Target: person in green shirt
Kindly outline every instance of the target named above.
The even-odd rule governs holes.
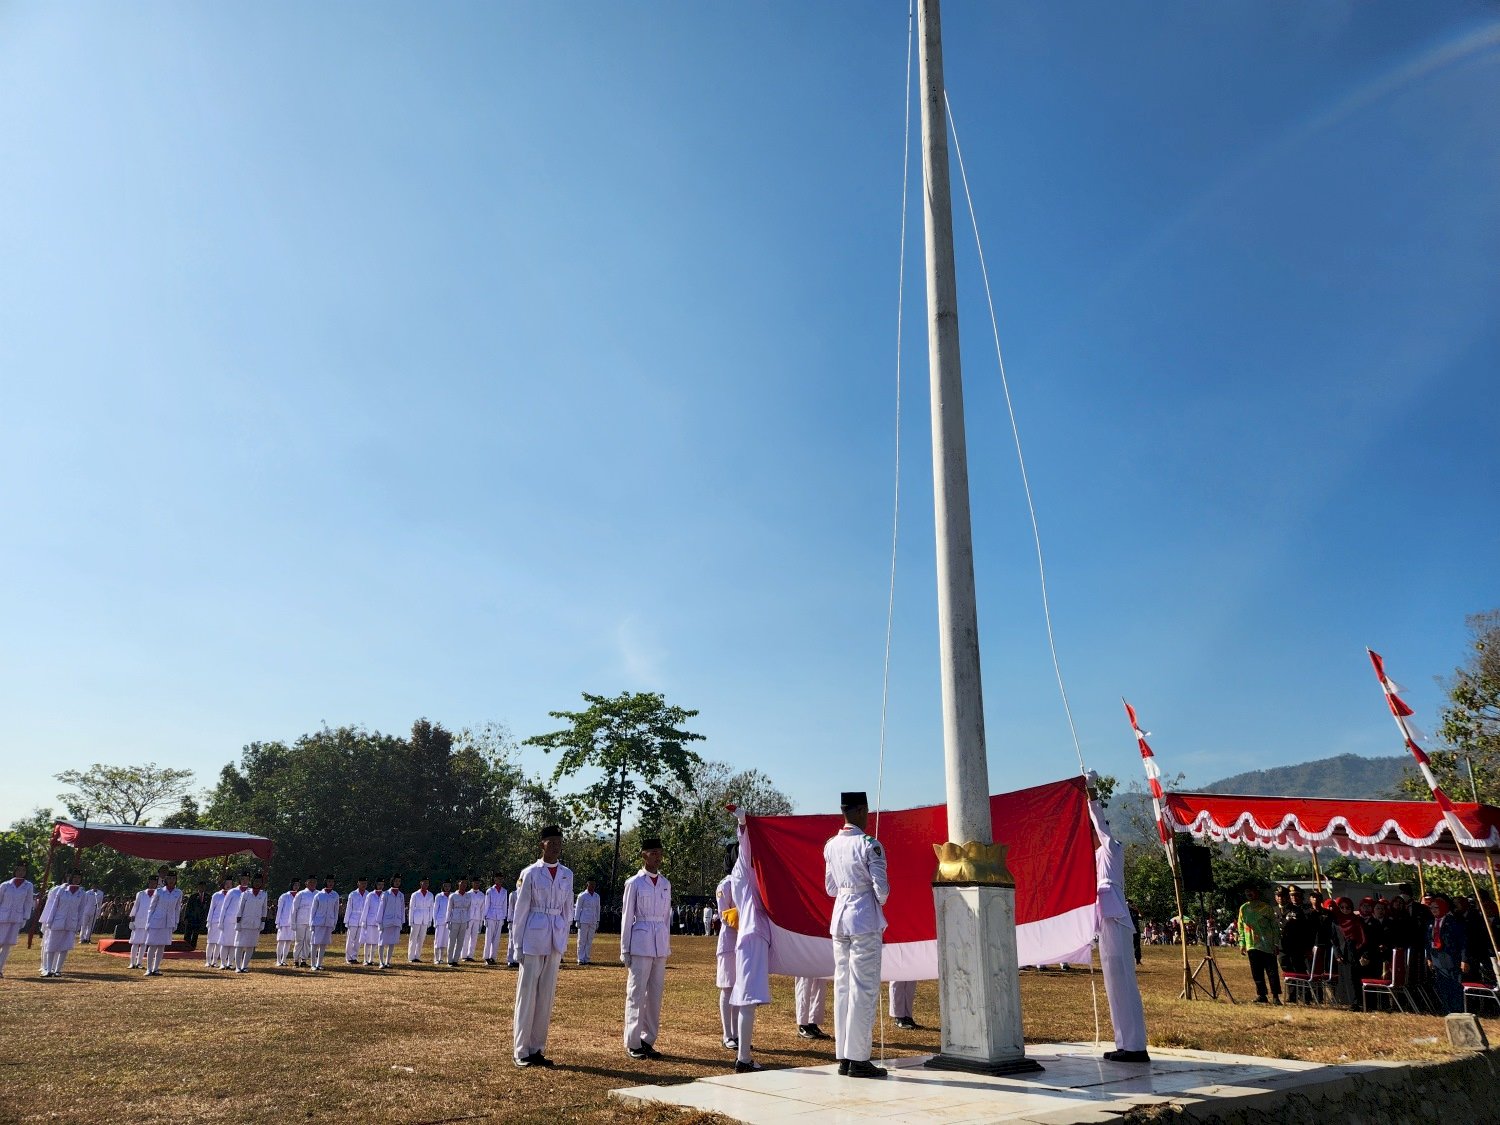
[[[1271,998],[1269,1002],[1281,1006],[1281,985],[1276,956],[1279,951],[1279,926],[1274,909],[1262,900],[1259,888],[1251,887],[1245,890],[1246,901],[1238,912],[1238,930],[1241,949],[1247,956],[1257,992],[1256,1004],[1268,1004],[1268,990]]]

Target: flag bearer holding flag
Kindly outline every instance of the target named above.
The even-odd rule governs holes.
[[[1089,814],[1100,843],[1096,851],[1097,896],[1096,915],[1101,963],[1117,1049],[1103,1054],[1106,1060],[1116,1062],[1149,1063],[1143,1006],[1134,967],[1133,939],[1134,927],[1123,893],[1124,865],[1123,848],[1113,836],[1097,797],[1098,774],[1089,770],[1085,775],[1089,790]]]

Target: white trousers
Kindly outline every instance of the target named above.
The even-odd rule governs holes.
[[[426,940],[427,923],[412,924],[410,931],[408,946],[408,960],[415,962],[420,961]]]
[[[478,940],[483,919],[471,919],[467,924],[464,935],[462,955],[464,959],[472,959]]]
[[[449,926],[446,922],[436,923],[434,927],[434,962],[439,963],[446,963],[448,954]]]
[[[346,961],[351,964],[356,963],[359,959],[360,942],[362,926],[356,925],[346,927],[346,941],[344,953]]]
[[[457,965],[461,960],[463,955],[463,945],[468,929],[468,923],[466,921],[450,925],[449,929],[446,953],[446,959],[449,963]]]
[[[145,968],[152,973],[159,972],[165,948],[163,945],[147,945],[145,949]]]
[[[737,1038],[737,1009],[731,1002],[732,987],[720,987],[720,1009],[722,1033],[725,1040],[733,1040]]]
[[[743,1005],[735,1009],[736,1020],[737,1062],[748,1063],[752,1061],[753,1031],[757,1005]]]
[[[835,966],[834,985],[834,1022],[837,1057],[842,1060],[870,1061],[873,1030],[880,988],[882,941],[880,931],[850,936],[833,936]]]
[[[44,947],[41,958],[42,973],[61,973],[67,956],[70,950],[66,948],[60,950],[49,952]]]
[[[484,947],[484,961],[495,961],[499,959],[500,945],[502,934],[502,922],[498,920],[487,920]]]
[[[578,964],[591,964],[591,955],[593,942],[598,929],[598,923],[580,923],[578,927],[577,948],[576,958]]]
[[[285,964],[292,951],[294,940],[290,940],[278,938],[276,945],[276,964],[279,966]]]
[[[293,960],[300,963],[308,963],[311,959],[312,933],[312,927],[310,923],[300,923],[295,926],[295,935],[293,953]]]
[[[666,957],[647,957],[632,954],[627,973],[624,1026],[624,1045],[629,1050],[638,1049],[644,1043],[654,1044],[659,1033]]]
[[[815,978],[797,977],[795,981],[795,995],[796,1021],[799,1027],[821,1023],[826,1019],[827,997],[830,981],[826,978]]]
[[[515,1058],[520,1059],[545,1050],[561,958],[561,954],[549,953],[538,955],[521,955],[513,1017],[513,1045]]]
[[[914,1001],[916,989],[916,981],[890,981],[889,986],[889,1016],[894,1019],[914,1019]]]
[[[1100,926],[1100,955],[1104,979],[1117,1050],[1144,1051],[1147,1047],[1144,1011],[1135,970],[1132,932],[1129,927],[1104,918]]]
[[[518,945],[519,939],[517,931],[513,925],[508,934],[507,949],[507,962],[514,965],[519,963],[519,947]]]

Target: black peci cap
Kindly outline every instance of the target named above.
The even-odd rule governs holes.
[[[662,849],[662,841],[656,837],[646,837],[641,840],[640,845],[641,851],[658,850]]]
[[[840,806],[846,808],[853,807],[868,807],[867,793],[863,791],[843,791],[841,795]]]
[[[540,832],[540,839],[545,840],[549,838],[561,838],[563,834],[560,826],[554,824],[546,826]]]

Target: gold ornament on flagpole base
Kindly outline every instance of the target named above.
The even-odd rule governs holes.
[[[934,885],[951,884],[1014,887],[1016,883],[1007,866],[1007,845],[996,843],[985,844],[971,841],[962,845],[951,842],[933,845],[938,861],[938,868],[933,880]]]

